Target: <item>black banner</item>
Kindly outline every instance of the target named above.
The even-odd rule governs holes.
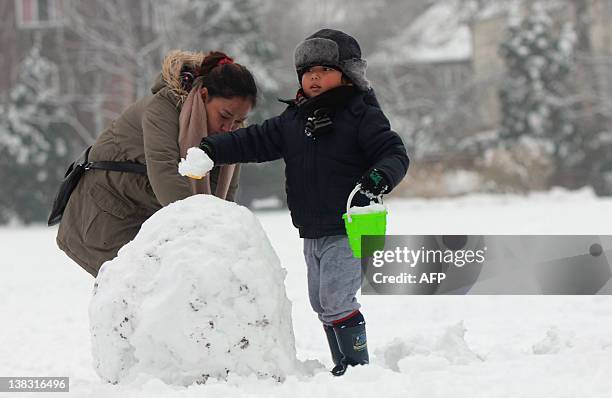
[[[362,236],[362,247],[364,255],[362,259],[362,295],[449,294],[544,294],[573,295],[612,294],[612,271],[610,265],[612,254],[612,236],[580,235],[425,235],[419,236],[389,235],[383,239],[379,236]]]

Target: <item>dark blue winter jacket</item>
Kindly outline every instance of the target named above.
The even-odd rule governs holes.
[[[225,134],[217,134],[205,138],[205,142],[211,147],[215,164],[226,164],[270,161],[283,158],[285,162],[286,188],[287,200],[293,223],[299,230],[301,238],[312,238],[346,234],[342,216],[345,211],[347,198],[362,176],[368,169],[375,167],[384,174],[392,188],[398,184],[407,172],[409,161],[405,148],[399,135],[390,129],[390,124],[380,107],[372,90],[368,92],[358,92],[349,99],[344,106],[333,113],[333,129],[330,133],[317,136],[306,136],[305,131],[305,121],[298,111],[298,106],[292,101],[282,114],[267,120],[260,125],[253,125]],[[364,206],[370,203],[365,196],[357,194],[352,205]]]

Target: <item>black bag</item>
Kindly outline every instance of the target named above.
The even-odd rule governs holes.
[[[123,172],[130,172],[142,174],[146,174],[146,165],[129,162],[102,161],[98,162],[89,162],[88,157],[91,147],[90,146],[80,155],[78,159],[69,166],[65,174],[64,179],[59,188],[53,203],[51,211],[48,220],[48,226],[53,226],[60,222],[69,199],[73,191],[76,187],[81,177],[87,170],[94,169],[98,169]]]

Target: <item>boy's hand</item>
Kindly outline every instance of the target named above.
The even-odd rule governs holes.
[[[206,140],[206,138],[203,138],[200,143],[199,148],[205,152],[209,157],[210,159],[214,161],[214,151],[212,147]]]
[[[359,182],[361,186],[360,192],[366,196],[371,199],[379,196],[384,193],[386,193],[389,187],[389,184],[385,176],[378,169],[374,168],[367,171],[361,178]]]

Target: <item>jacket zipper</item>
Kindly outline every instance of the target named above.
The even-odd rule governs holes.
[[[305,206],[306,214],[308,218],[314,218],[314,213],[312,205],[314,201],[313,193],[315,188],[314,179],[314,166],[313,151],[314,141],[313,137],[305,136],[305,149],[304,163],[305,173],[304,183],[305,191]]]

